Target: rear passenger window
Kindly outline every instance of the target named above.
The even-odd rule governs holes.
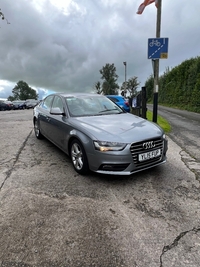
[[[42,105],[43,108],[49,111],[50,111],[52,101],[54,96],[48,96],[44,101]]]

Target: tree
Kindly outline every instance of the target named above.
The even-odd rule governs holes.
[[[200,72],[197,76],[196,84],[195,85],[194,89],[192,93],[191,100],[192,103],[191,103],[193,107],[192,110],[196,112],[199,112],[200,110]]]
[[[180,64],[172,68],[167,68],[163,75],[159,76],[159,90],[158,99],[159,103],[167,105],[174,106],[177,108],[183,108],[190,111],[200,112],[200,56],[185,60]],[[153,93],[153,87],[154,80],[152,75],[148,79],[145,84],[147,91],[147,95],[148,101],[152,101]]]
[[[116,73],[116,67],[112,64],[107,63],[100,71],[101,76],[102,74],[101,78],[103,81],[102,87],[102,91],[105,95],[114,94],[118,94],[117,88],[118,90],[119,86],[117,83],[118,75]]]
[[[153,94],[154,84],[154,80],[153,75],[149,75],[151,76],[146,80],[145,85],[146,89],[146,93],[147,101],[152,101],[153,99]]]
[[[38,95],[35,90],[30,87],[29,86],[26,82],[22,81],[19,81],[12,90],[13,96],[9,96],[8,99],[8,100],[12,101],[15,100],[19,100],[34,99],[38,100]]]
[[[97,94],[101,94],[102,93],[101,82],[99,81],[98,80],[95,84],[95,88],[97,92]]]
[[[124,81],[121,87],[121,90],[123,93],[126,88],[126,91],[128,91],[130,95],[130,97],[132,97],[136,96],[137,92],[137,89],[140,83],[140,82],[137,81],[138,77],[135,76],[131,78],[126,82],[126,87],[125,87],[125,83]]]

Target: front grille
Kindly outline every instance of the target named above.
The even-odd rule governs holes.
[[[139,169],[140,168],[146,167],[153,164],[158,162],[161,160],[163,152],[163,140],[159,138],[160,139],[143,140],[145,141],[134,143],[132,143],[130,149],[135,166]],[[139,154],[150,152],[156,150],[159,149],[161,150],[160,156],[156,157],[142,161],[139,161]],[[153,140],[154,147],[145,149],[143,145],[145,143],[152,143]]]

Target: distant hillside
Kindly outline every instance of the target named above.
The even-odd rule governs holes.
[[[200,113],[200,56],[186,60],[179,65],[171,69],[167,68],[163,75],[159,79],[159,89],[158,98],[159,104],[162,104]],[[147,95],[148,101],[152,101],[153,97],[153,76],[149,76],[151,77],[146,81],[145,85],[147,89]]]

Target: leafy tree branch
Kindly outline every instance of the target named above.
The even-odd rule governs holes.
[[[6,20],[7,24],[11,24],[9,22],[5,17],[0,8],[0,17],[2,20]]]

